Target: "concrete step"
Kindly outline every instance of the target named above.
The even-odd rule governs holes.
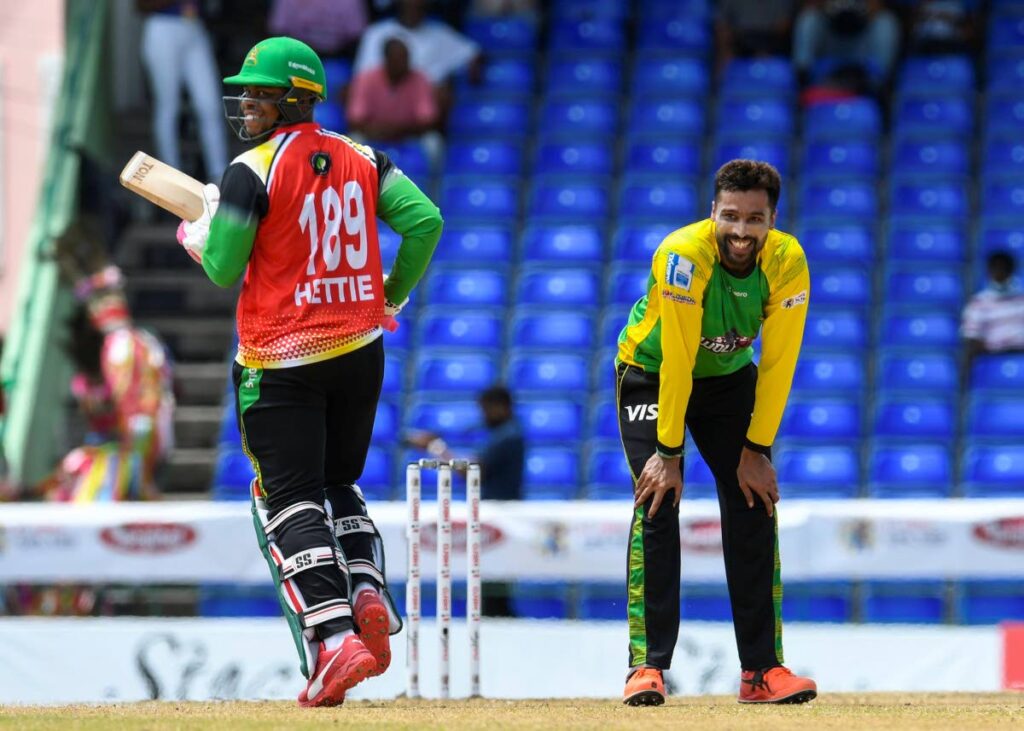
[[[238,293],[233,289],[223,289],[211,283],[197,265],[191,269],[173,270],[144,270],[127,274],[125,278],[125,289],[132,312],[138,317],[181,314],[186,312],[197,316],[216,315],[233,315]]]
[[[158,483],[161,490],[167,495],[178,494],[202,494],[208,497],[211,483],[216,456],[216,450],[207,448],[182,448],[171,451]]]
[[[142,270],[166,269],[195,271],[202,274],[198,266],[186,253],[176,239],[176,231],[179,221],[172,214],[168,213],[137,196],[132,196],[134,219],[139,221],[126,229],[117,248],[117,263],[125,271],[127,279]]]
[[[175,446],[182,448],[215,449],[224,416],[224,406],[183,406],[179,405],[175,411],[174,425],[175,433]]]
[[[150,329],[161,337],[173,354],[176,362],[227,362],[235,347],[234,318],[230,316],[222,317],[204,317],[196,318],[185,315],[180,316],[140,317],[136,320],[139,325]]]
[[[230,370],[230,362],[226,359],[218,362],[188,362],[174,364],[175,390],[179,406],[202,406],[219,407],[223,404],[229,388]]]

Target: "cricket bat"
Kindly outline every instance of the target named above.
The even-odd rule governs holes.
[[[203,184],[197,180],[144,152],[138,151],[133,155],[120,174],[120,182],[124,187],[177,216],[190,222],[198,219],[203,213]]]

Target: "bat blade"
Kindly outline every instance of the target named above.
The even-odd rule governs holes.
[[[120,182],[124,187],[177,216],[189,221],[196,221],[203,214],[203,184],[197,180],[171,166],[144,152],[138,151],[133,155],[120,174]]]

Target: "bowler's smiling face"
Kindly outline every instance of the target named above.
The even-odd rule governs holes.
[[[769,231],[775,226],[776,212],[771,209],[767,192],[762,189],[744,191],[721,191],[712,204],[711,216],[716,225],[716,240],[723,266],[733,274],[744,275],[751,271],[758,254],[765,244]]]

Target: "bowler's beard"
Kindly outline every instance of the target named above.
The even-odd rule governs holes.
[[[760,240],[752,236],[740,237],[730,234],[716,234],[716,241],[721,259],[728,270],[734,274],[745,275],[751,271],[756,263],[758,253],[762,249],[767,238]],[[736,244],[743,244],[744,248],[737,248]]]

